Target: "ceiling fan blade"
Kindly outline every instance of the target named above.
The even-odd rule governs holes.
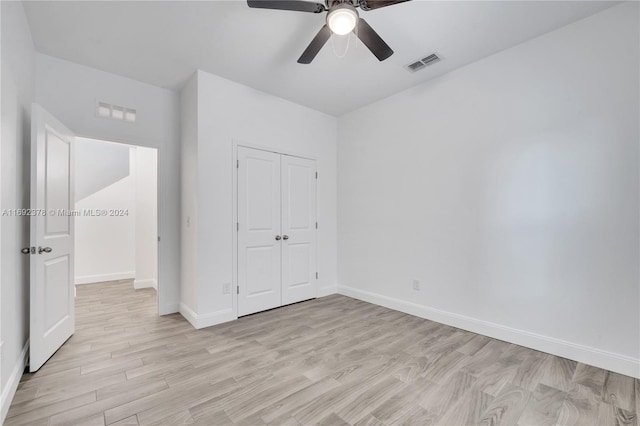
[[[320,30],[305,50],[300,57],[297,62],[301,64],[310,64],[315,57],[330,37],[331,35],[331,31],[326,23]]]
[[[360,5],[361,9],[366,11],[394,5],[396,4],[405,2],[411,0],[361,0]]]
[[[378,34],[373,29],[364,19],[360,18],[357,26],[354,30],[359,38],[377,58],[380,62],[391,56],[394,52]]]
[[[296,0],[247,0],[248,7],[255,8],[272,9],[316,13],[320,13],[326,11],[325,5],[319,3],[315,3]]]

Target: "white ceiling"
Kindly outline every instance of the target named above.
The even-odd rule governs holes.
[[[380,62],[360,43],[351,46],[344,57],[337,57],[344,49],[344,39],[336,40],[334,50],[330,40],[310,65],[296,64],[297,59],[323,24],[325,14],[250,9],[243,0],[233,1],[84,1],[78,2],[28,1],[24,3],[37,51],[166,88],[178,90],[196,69],[201,69],[336,116],[403,90],[484,57],[598,12],[617,3],[606,1],[533,1],[529,2],[509,1],[413,1],[361,14],[396,52],[385,62]],[[408,72],[403,66],[436,51],[444,60],[416,73]]]

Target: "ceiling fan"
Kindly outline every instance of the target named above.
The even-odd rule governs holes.
[[[294,0],[247,0],[248,6],[254,8],[272,9],[316,13],[328,12],[326,18],[326,22],[296,62],[309,65],[333,33],[337,35],[344,35],[354,32],[367,48],[381,61],[391,56],[394,52],[363,18],[359,17],[357,8],[367,11],[401,3],[410,0],[325,0],[325,4]]]

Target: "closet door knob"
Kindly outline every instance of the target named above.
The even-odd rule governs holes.
[[[289,236],[288,235],[284,235],[282,238],[284,239],[282,240],[288,240],[289,238]]]
[[[280,235],[276,235],[275,238],[276,242],[277,241],[281,240],[281,236]]]

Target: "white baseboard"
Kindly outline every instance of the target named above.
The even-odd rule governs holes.
[[[336,294],[338,291],[338,287],[337,285],[333,285],[331,286],[327,286],[318,288],[318,296],[316,297],[324,297],[329,295]]]
[[[141,280],[135,279],[133,284],[134,288],[134,289],[153,288],[157,291],[157,280],[153,279],[147,279]]]
[[[227,309],[206,314],[200,315],[197,314],[191,309],[183,303],[180,303],[180,312],[195,329],[199,329],[207,327],[237,319],[237,318],[234,314],[232,309]]]
[[[421,305],[338,284],[337,293],[434,321],[526,347],[591,365],[640,379],[640,359],[618,354],[595,348],[521,330]]]
[[[197,314],[186,305],[184,303],[180,303],[179,313],[195,328],[198,329],[197,324]]]
[[[1,401],[0,424],[3,424],[16,391],[25,368],[28,354],[29,344],[29,340],[27,340],[19,357],[9,377],[5,387],[3,388],[0,400]]]
[[[131,279],[135,278],[135,271],[128,271],[124,272],[108,274],[88,275],[75,277],[75,284],[78,285],[90,284],[95,283],[109,281],[114,281],[127,279]]]

